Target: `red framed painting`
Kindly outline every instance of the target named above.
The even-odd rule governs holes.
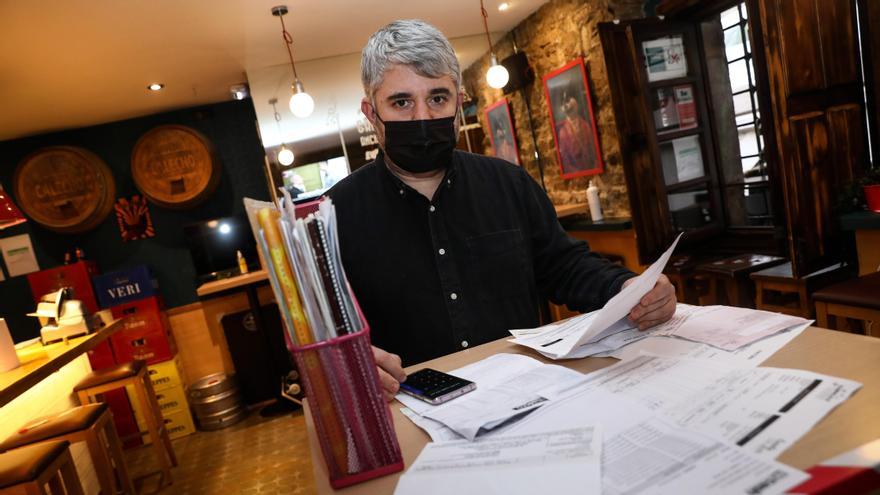
[[[489,128],[489,132],[493,155],[517,165],[521,165],[518,153],[518,147],[511,117],[509,103],[503,98],[485,109],[485,113]]]
[[[601,153],[584,61],[579,57],[566,65],[544,76],[543,81],[547,103],[550,110],[550,120],[562,178],[566,179],[603,173]]]

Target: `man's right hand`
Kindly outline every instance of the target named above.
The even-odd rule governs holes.
[[[387,352],[372,345],[373,354],[376,362],[381,384],[387,401],[392,401],[399,390],[399,384],[406,380],[406,374],[401,365],[401,359],[398,355]]]

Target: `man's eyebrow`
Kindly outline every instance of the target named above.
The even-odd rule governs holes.
[[[447,88],[443,87],[438,87],[440,88],[435,88],[430,91],[431,96],[432,95],[451,95],[451,91]]]
[[[407,92],[397,92],[388,96],[387,99],[389,101],[394,101],[400,99],[407,99],[412,97],[412,94]]]

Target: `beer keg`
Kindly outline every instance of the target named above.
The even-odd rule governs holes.
[[[195,413],[196,420],[200,430],[218,430],[239,422],[246,416],[247,411],[243,403],[239,390],[232,377],[228,377],[225,373],[216,373],[202,378],[191,385],[188,393],[191,405]]]

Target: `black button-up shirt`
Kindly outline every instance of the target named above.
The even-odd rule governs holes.
[[[544,298],[582,312],[599,308],[618,291],[632,272],[591,253],[585,242],[572,239],[562,229],[548,196],[522,168],[496,158],[455,151],[453,162],[431,201],[404,183],[387,169],[382,155],[334,186],[328,193],[336,206],[341,253],[346,274],[369,324],[373,344],[401,356],[406,366],[507,336],[508,329],[533,327],[539,324],[539,302]]]

